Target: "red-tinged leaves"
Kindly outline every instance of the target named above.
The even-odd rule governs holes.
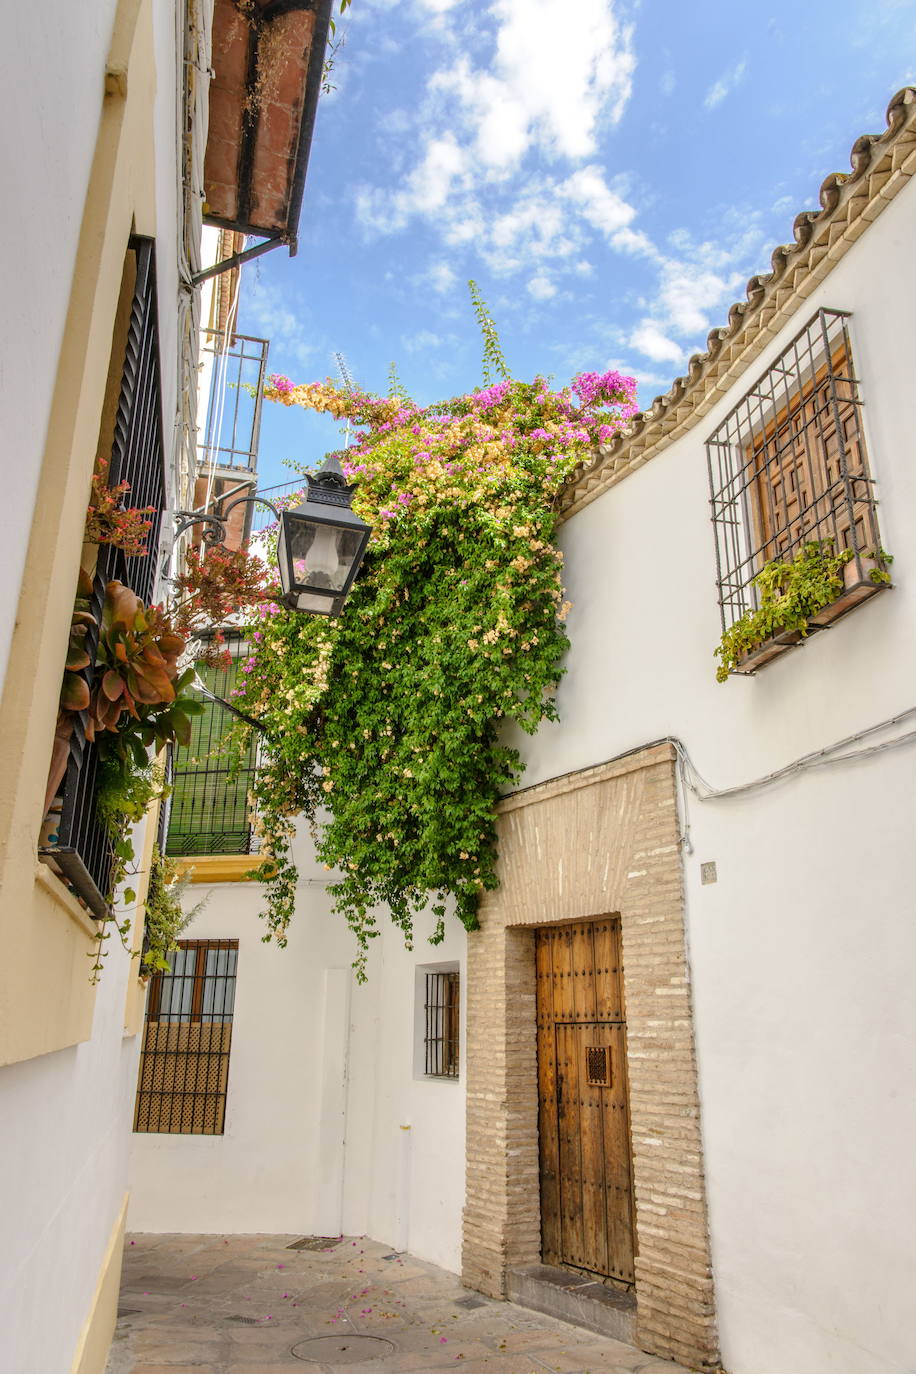
[[[100,686],[102,694],[112,703],[118,702],[126,691],[125,683],[119,674],[113,670],[108,670],[103,675]]]
[[[88,708],[90,701],[90,688],[84,679],[76,674],[68,671],[64,675],[60,699],[61,710],[75,712],[83,711]]]

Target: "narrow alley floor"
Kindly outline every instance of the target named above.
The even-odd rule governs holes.
[[[494,1301],[461,1287],[457,1276],[363,1238],[305,1240],[306,1249],[289,1248],[296,1236],[135,1235],[127,1239],[117,1331],[108,1364],[108,1374],[173,1374],[176,1369],[191,1369],[197,1374],[291,1374],[305,1363],[334,1373],[364,1362],[368,1374],[441,1372],[457,1366],[483,1374],[572,1374],[576,1371],[601,1371],[605,1374],[687,1374],[681,1366],[508,1303]]]

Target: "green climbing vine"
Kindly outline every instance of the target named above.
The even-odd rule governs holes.
[[[410,941],[414,916],[430,904],[437,923],[433,941],[441,940],[449,898],[465,927],[474,928],[479,894],[496,886],[494,803],[520,777],[521,757],[504,728],[508,722],[530,732],[557,714],[554,699],[567,643],[560,554],[554,546],[558,493],[568,473],[600,443],[606,443],[634,411],[634,381],[616,373],[580,375],[567,390],[553,391],[543,379],[514,383],[485,328],[485,356],[503,380],[436,406],[421,409],[398,394],[383,399],[328,383],[296,386],[285,377],[270,377],[266,398],[328,412],[355,425],[354,446],[339,455],[356,487],[354,509],[374,527],[366,560],[342,615],[336,621],[294,614],[273,603],[262,606],[250,623],[251,656],[243,666],[238,705],[265,725],[263,761],[255,787],[256,826],[274,863],[265,872],[267,934],[283,945],[294,910],[296,875],[291,846],[298,815],[312,826],[320,861],[340,875],[331,887],[334,904],[356,935],[360,977],[382,907]]]

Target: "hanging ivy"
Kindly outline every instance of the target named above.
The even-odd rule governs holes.
[[[250,629],[253,652],[243,667],[240,705],[267,726],[264,755],[255,790],[256,824],[275,864],[267,873],[267,935],[283,943],[293,914],[296,876],[289,845],[300,813],[311,822],[320,861],[342,875],[331,887],[334,904],[357,936],[359,977],[380,906],[385,906],[410,942],[413,917],[431,903],[441,941],[448,897],[465,927],[474,929],[479,894],[496,886],[495,802],[518,781],[522,762],[502,728],[509,721],[532,733],[543,719],[556,719],[554,697],[567,644],[560,555],[554,545],[558,493],[568,473],[600,443],[606,443],[635,411],[633,379],[612,373],[580,375],[567,390],[553,392],[545,381],[498,383],[434,407],[420,410],[399,393],[384,399],[326,384],[295,385],[286,377],[269,378],[267,399],[331,413],[356,425],[356,445],[338,455],[357,489],[353,509],[374,528],[363,569],[339,620],[308,618],[270,604],[259,608]]]

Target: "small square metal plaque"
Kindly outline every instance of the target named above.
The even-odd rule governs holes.
[[[701,877],[701,883],[705,885],[717,883],[717,866],[715,861],[701,863],[700,867]]]

